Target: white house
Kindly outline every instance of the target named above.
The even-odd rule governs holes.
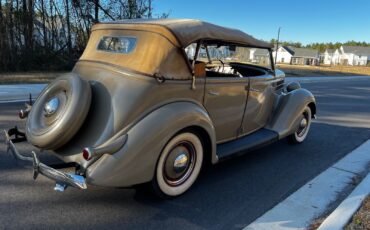
[[[281,46],[277,49],[277,53],[276,54],[276,49],[273,53],[274,60],[276,55],[276,57],[277,63],[305,65],[315,65],[319,64],[319,53],[317,50],[304,48],[298,48],[290,46]]]
[[[340,63],[341,54],[339,50],[340,49],[336,49],[333,54],[332,57],[332,65],[339,65]]]
[[[291,59],[291,64],[304,65],[319,65],[319,54],[318,50],[306,48],[301,48],[289,47],[294,53],[292,58]]]
[[[276,48],[274,52],[273,53],[274,60],[276,55],[276,57],[277,63],[281,63],[290,64],[291,62],[291,58],[292,58],[294,53],[289,47],[285,46],[280,46],[277,50],[277,55],[276,52]]]
[[[326,49],[325,52],[320,55],[320,62],[326,65],[335,65],[335,63],[333,59],[335,50],[333,49]]]
[[[338,63],[342,65],[356,65],[365,66],[369,63],[370,59],[370,47],[352,46],[342,46],[338,49],[339,57]]]
[[[252,49],[251,51],[251,55],[253,55],[252,62],[259,63],[257,64],[264,65],[268,65],[266,64],[270,63],[270,55],[268,50],[264,49]]]

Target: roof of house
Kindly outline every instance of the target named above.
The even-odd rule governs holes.
[[[352,53],[358,55],[370,56],[370,47],[353,46],[343,46],[343,51],[346,53]]]
[[[288,46],[283,46],[284,49],[292,55],[294,55],[294,47]]]
[[[326,49],[326,52],[330,54],[332,54],[336,51],[333,49]]]
[[[298,48],[290,46],[287,48],[290,49],[293,53],[293,57],[305,57],[314,58],[318,58],[319,54],[319,51],[314,49],[302,48]]]
[[[220,26],[198,20],[190,19],[132,19],[126,20],[100,23],[95,25],[92,30],[107,29],[118,29],[151,31],[160,34],[170,40],[177,40],[178,45],[184,48],[194,42],[201,40],[220,40],[234,43],[242,45],[263,48],[272,48],[273,46],[269,43],[257,39],[239,30]]]
[[[289,47],[291,46],[280,46],[279,44],[279,48],[283,48],[284,49],[292,55],[294,54],[294,51]],[[276,44],[273,49],[274,52],[276,52]]]

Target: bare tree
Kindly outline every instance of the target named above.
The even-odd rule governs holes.
[[[100,21],[152,17],[152,0],[45,0],[0,0],[0,71],[35,70],[49,70],[66,69],[71,68],[83,51],[89,37],[91,26]]]

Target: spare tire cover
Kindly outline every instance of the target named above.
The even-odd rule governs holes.
[[[91,102],[91,89],[89,83],[75,74],[68,74],[57,79],[47,86],[41,93],[32,107],[27,120],[26,129],[26,135],[29,142],[39,148],[53,150],[59,148],[65,144],[77,133],[84,121],[88,113]]]

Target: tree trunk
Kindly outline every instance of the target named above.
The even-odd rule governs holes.
[[[99,21],[99,4],[100,6],[99,0],[95,0],[95,23],[98,23]]]
[[[13,19],[13,2],[14,1],[10,0],[8,4],[9,8],[9,23],[8,27],[9,35],[10,51],[7,56],[10,58],[8,58],[10,65],[9,63],[8,67],[10,70],[14,70],[16,67],[14,61],[17,55],[17,47],[15,44],[15,34],[14,36],[15,27]]]
[[[0,1],[0,70],[3,69],[5,69],[7,65],[5,57],[6,48],[5,41],[6,38],[5,33],[5,24],[3,16],[2,8],[2,4],[1,0]]]
[[[48,48],[47,40],[48,42],[47,38],[46,23],[46,18],[45,5],[44,0],[40,0],[41,6],[42,10],[41,8],[42,14],[42,18],[43,26],[42,24],[43,34],[43,43],[44,49],[45,51],[47,46]]]
[[[51,49],[54,50],[55,48],[55,35],[54,37],[55,33],[54,32],[55,28],[54,24],[55,16],[53,12],[53,0],[51,0],[49,1],[50,9],[50,16],[51,24],[50,22],[51,26],[50,31]]]
[[[136,14],[137,9],[137,5],[136,0],[128,0],[128,4],[129,10],[128,8],[129,13],[128,11],[129,15],[129,19],[132,19],[137,17]]]
[[[31,49],[33,52],[33,38],[34,20],[34,0],[28,0],[28,9],[27,20],[28,24],[27,27],[28,37],[28,41],[27,48]]]
[[[148,10],[148,18],[152,18],[152,0],[149,0],[148,5],[149,3]]]
[[[66,5],[66,13],[67,29],[67,42],[68,52],[70,56],[72,52],[72,45],[71,36],[70,19],[69,4],[69,0],[67,0],[65,1]]]

